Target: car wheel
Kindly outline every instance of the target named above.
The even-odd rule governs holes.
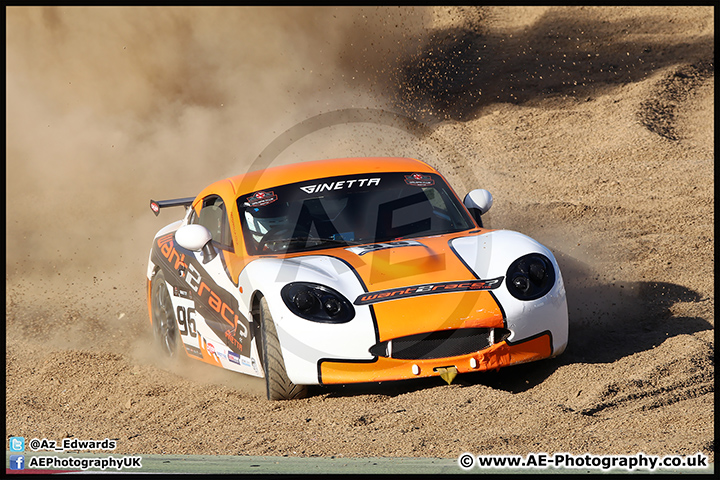
[[[266,299],[263,297],[260,301],[260,308],[263,354],[263,366],[265,374],[267,399],[272,400],[283,400],[304,398],[307,394],[307,386],[303,385],[296,385],[290,381],[287,375],[275,324],[270,313]]]
[[[158,271],[153,278],[152,283],[151,300],[152,304],[153,328],[155,338],[161,350],[165,356],[174,357],[177,351],[179,337],[178,328],[174,313],[172,304],[165,280],[164,275],[162,271]]]

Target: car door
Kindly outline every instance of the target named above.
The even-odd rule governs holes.
[[[189,224],[200,224],[209,230],[212,238],[209,247],[197,252],[189,252],[185,281],[192,291],[192,306],[185,311],[186,327],[182,322],[183,313],[178,311],[178,322],[183,341],[191,341],[200,348],[204,360],[234,369],[240,366],[252,368],[251,342],[248,319],[243,316],[239,308],[238,291],[229,274],[222,251],[235,252],[230,228],[227,209],[224,201],[219,195],[209,195],[203,199],[199,213],[193,212],[189,220]],[[196,324],[194,333],[190,324]]]

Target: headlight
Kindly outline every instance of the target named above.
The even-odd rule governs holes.
[[[346,298],[336,291],[328,287],[318,284],[302,282],[293,282],[284,286],[281,291],[281,296],[285,304],[295,315],[308,320],[325,323],[344,323],[349,321],[354,317],[355,311],[352,305]]]
[[[551,261],[543,255],[536,253],[532,253],[519,258],[512,263],[508,269],[506,278],[508,291],[516,298],[520,300],[533,300],[541,297],[547,294],[551,289],[555,282],[555,272]]]

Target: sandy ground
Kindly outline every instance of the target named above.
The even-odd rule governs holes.
[[[702,452],[714,461],[714,15],[713,7],[554,7],[301,9],[7,8],[6,435],[33,438],[118,439],[117,453],[224,454],[229,455],[458,457],[463,452],[482,454],[570,453],[688,455]],[[262,399],[263,382],[189,360],[167,365],[153,354],[145,296],[145,272],[151,237],[180,211],[151,215],[148,200],[196,195],[209,182],[259,166],[343,155],[416,155],[442,170],[461,196],[476,186],[489,189],[496,199],[485,226],[523,231],[553,249],[568,287],[571,342],[559,358],[483,374],[461,375],[449,386],[440,379],[313,389],[308,399],[272,403]],[[297,123],[343,109],[402,114],[424,125],[420,133],[375,122],[340,121],[320,127],[258,163],[258,155]]]

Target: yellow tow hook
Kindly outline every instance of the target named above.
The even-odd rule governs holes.
[[[450,385],[456,376],[458,372],[456,366],[451,366],[447,367],[438,367],[433,370],[440,373],[441,378],[447,382]]]

